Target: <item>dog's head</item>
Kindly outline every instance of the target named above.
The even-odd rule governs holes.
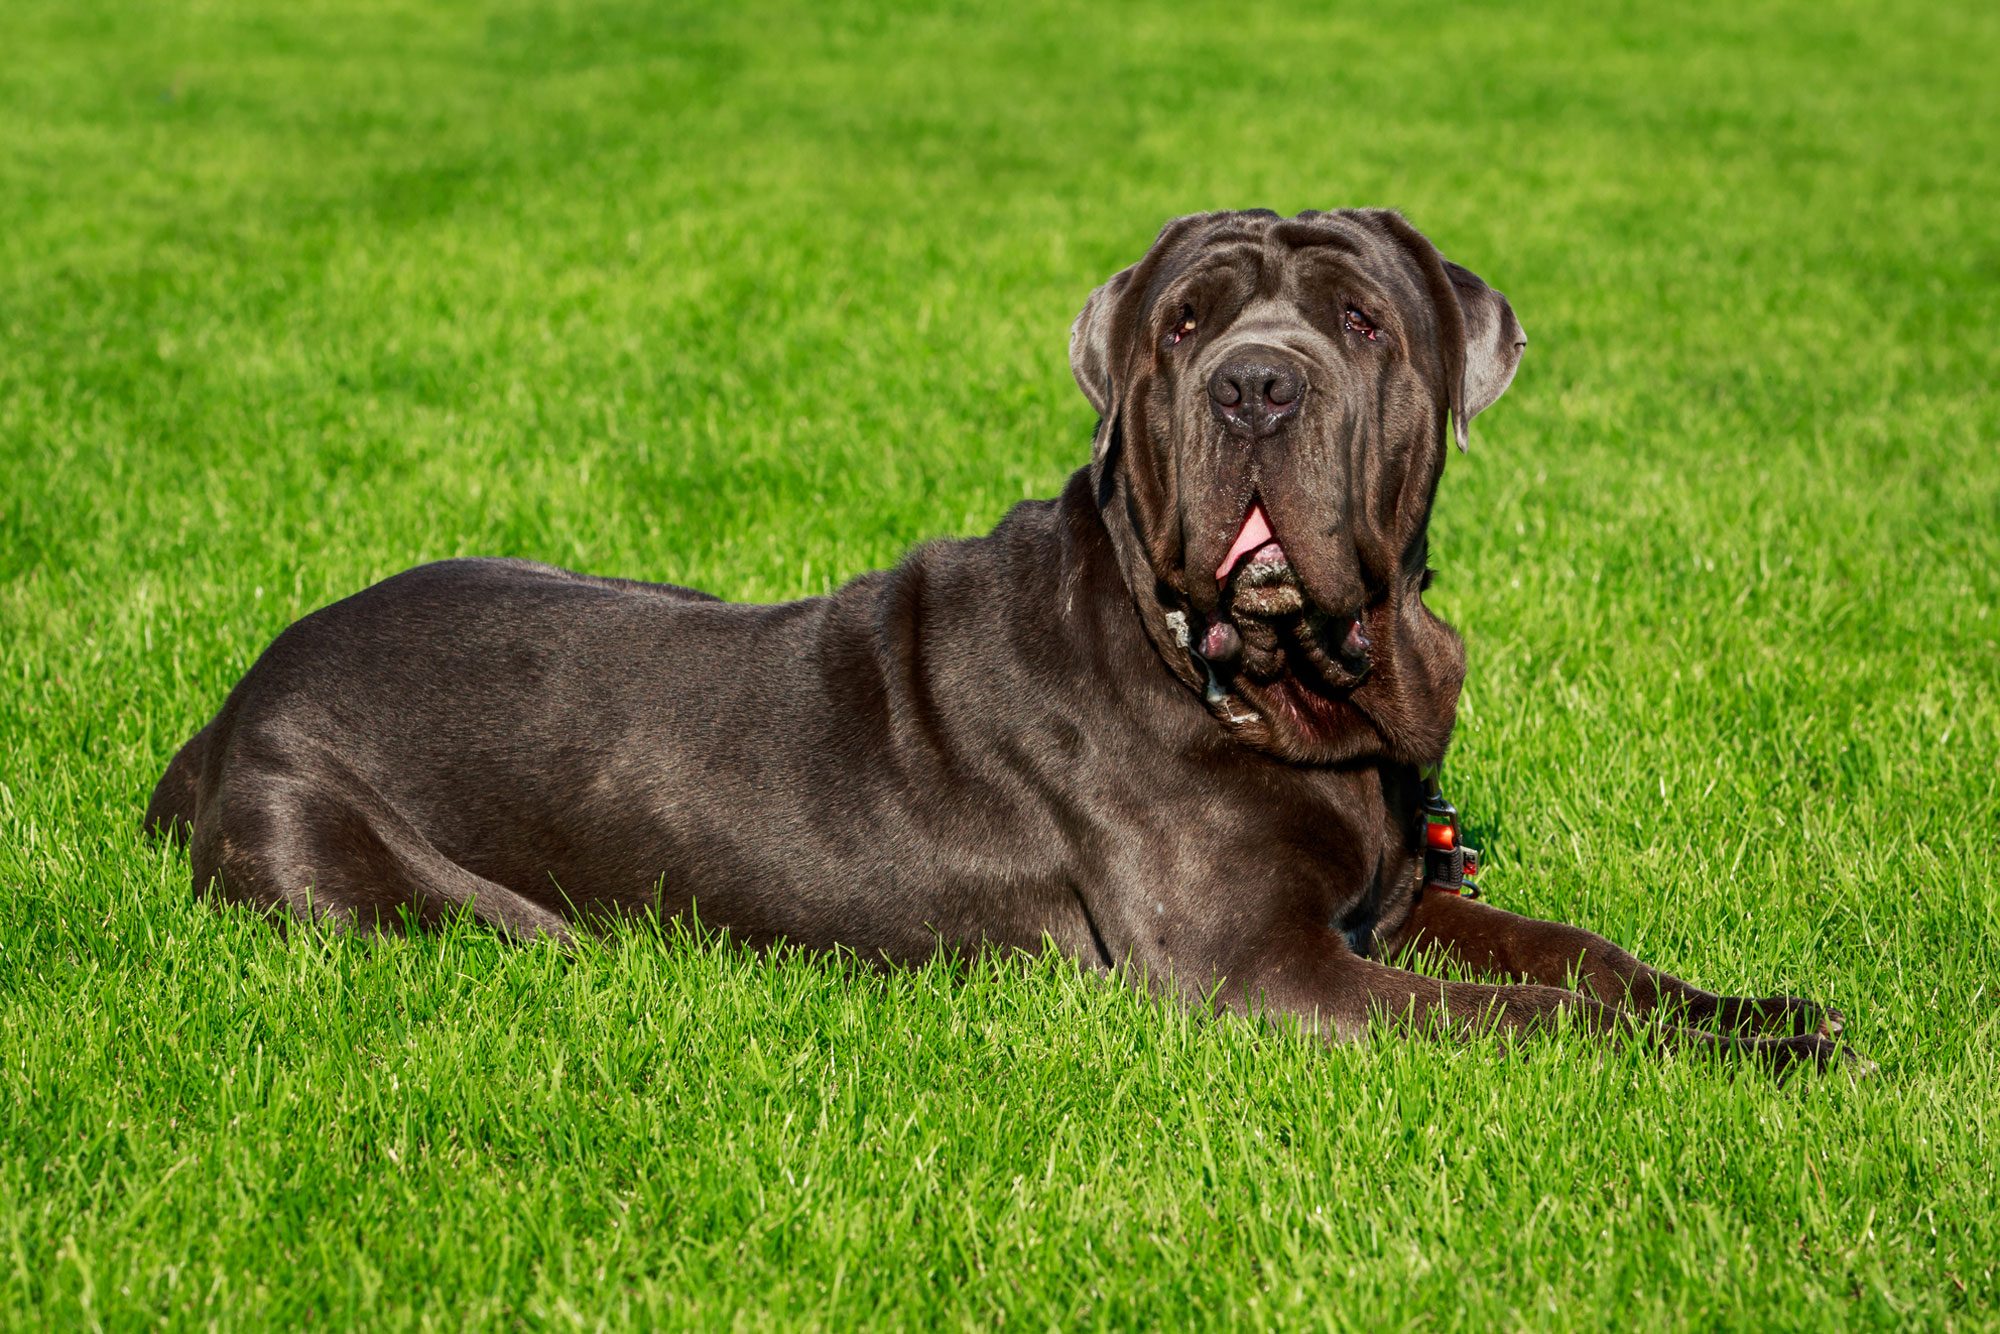
[[[1456,634],[1424,608],[1428,518],[1451,434],[1463,448],[1469,419],[1497,399],[1511,381],[1526,341],[1507,301],[1470,272],[1450,262],[1395,212],[1349,210],[1284,218],[1262,210],[1194,215],[1168,224],[1145,257],[1094,292],[1071,332],[1072,371],[1100,418],[1092,460],[1098,498],[1148,629],[1169,664],[1242,739],[1292,761],[1327,763],[1378,755],[1420,765],[1440,759],[1453,724],[1464,656]]]

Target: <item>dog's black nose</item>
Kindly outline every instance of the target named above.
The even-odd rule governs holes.
[[[1216,369],[1209,381],[1208,387],[1213,413],[1232,432],[1250,438],[1267,437],[1298,412],[1305,389],[1303,375],[1280,357],[1254,354],[1233,358]]]

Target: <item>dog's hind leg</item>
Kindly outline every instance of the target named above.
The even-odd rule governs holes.
[[[353,769],[326,749],[289,737],[279,746],[239,734],[232,736],[222,775],[200,810],[190,847],[196,892],[363,930],[399,931],[405,918],[428,926],[466,909],[478,920],[522,940],[541,935],[566,943],[571,935],[562,916],[450,860]]]
[[[185,844],[196,820],[200,776],[215,724],[213,720],[193,735],[174,755],[152,793],[141,827],[146,834]]]

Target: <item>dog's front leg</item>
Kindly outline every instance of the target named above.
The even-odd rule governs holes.
[[[1600,936],[1575,926],[1529,918],[1453,894],[1424,891],[1403,931],[1386,952],[1437,950],[1475,974],[1509,976],[1557,986],[1577,985],[1598,1001],[1644,1013],[1666,1006],[1679,1021],[1697,1028],[1744,1034],[1835,1037],[1843,1030],[1841,1012],[1803,998],[1784,996],[1758,998],[1717,995],[1653,967]]]
[[[1782,1078],[1801,1064],[1820,1069],[1859,1058],[1826,1036],[1811,1034],[1777,1037],[1736,1037],[1670,1025],[1641,1030],[1618,1005],[1559,986],[1536,982],[1495,984],[1445,981],[1354,955],[1337,932],[1315,927],[1291,931],[1226,986],[1220,999],[1239,1011],[1257,1013],[1270,1020],[1299,1019],[1309,1030],[1330,1038],[1350,1041],[1364,1034],[1372,1020],[1437,1036],[1468,1036],[1482,1032],[1525,1033],[1550,1030],[1565,1019],[1592,1034],[1617,1042],[1632,1033],[1659,1048],[1693,1050],[1757,1062]]]

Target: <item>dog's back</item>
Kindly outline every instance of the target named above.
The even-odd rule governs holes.
[[[536,577],[557,584],[583,585],[653,595],[672,602],[718,602],[712,594],[681,586],[619,578],[584,575],[532,562],[500,559],[462,559],[437,562],[409,570],[383,584],[457,584],[488,579],[496,575]],[[143,833],[186,845],[199,816],[203,773],[219,723],[229,711],[226,703],[223,710],[195,733],[172,757],[153,791],[142,820]],[[289,637],[298,638],[299,626],[294,626],[271,646],[275,650]],[[314,616],[337,615],[343,603],[337,603]],[[266,664],[262,659],[245,680]],[[355,596],[364,598],[384,585]]]

